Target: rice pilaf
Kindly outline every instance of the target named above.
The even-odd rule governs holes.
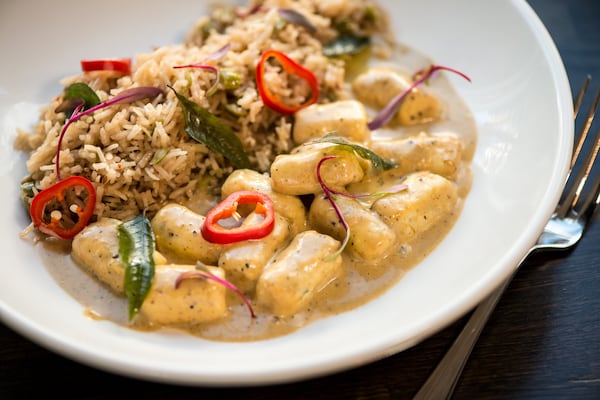
[[[79,175],[92,180],[97,192],[95,218],[108,217],[127,220],[142,212],[151,216],[167,202],[179,202],[192,197],[199,185],[217,185],[235,168],[222,155],[191,139],[186,132],[183,112],[172,88],[215,115],[235,132],[249,157],[253,169],[266,172],[277,154],[288,152],[291,148],[291,116],[282,115],[265,106],[258,93],[254,76],[257,61],[261,53],[269,49],[277,49],[312,71],[318,80],[321,91],[319,102],[325,103],[344,96],[344,63],[342,59],[328,58],[323,53],[323,45],[339,35],[339,24],[364,35],[386,28],[379,18],[377,28],[369,16],[377,10],[377,5],[367,0],[329,1],[306,0],[291,1],[261,1],[261,12],[246,12],[256,5],[252,3],[243,8],[225,7],[213,9],[211,16],[200,19],[187,36],[185,42],[157,48],[148,53],[136,55],[130,74],[118,75],[108,72],[85,72],[66,78],[61,82],[65,87],[75,82],[83,82],[95,91],[101,101],[105,101],[131,87],[154,86],[163,89],[163,94],[153,99],[104,108],[73,123],[66,132],[60,150],[61,176]],[[60,94],[44,108],[33,132],[19,132],[16,148],[30,152],[27,167],[35,192],[48,188],[57,181],[55,162],[58,139],[67,118],[64,112],[54,112],[63,99]],[[278,66],[270,65],[266,72],[270,90],[292,104],[302,104],[308,95],[306,86],[295,84]],[[225,46],[231,46],[219,59],[208,62],[218,68],[222,76],[227,73],[234,74],[238,81],[234,87],[227,87],[222,78],[214,92],[215,71],[206,69],[173,67],[202,62]],[[316,33],[307,32],[306,27],[285,20],[277,10],[285,7],[299,12],[317,29]]]

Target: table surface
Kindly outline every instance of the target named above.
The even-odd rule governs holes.
[[[481,335],[455,391],[453,399],[600,399],[600,225],[597,214],[586,235],[573,251],[550,258],[531,258],[518,272]],[[295,383],[264,387],[238,388],[197,388],[173,386],[137,380],[111,374],[82,365],[51,352],[31,342],[0,323],[0,399],[31,398],[40,390],[75,399],[96,399],[127,396],[146,399],[173,398],[221,398],[225,396],[243,399],[409,399],[416,393],[460,331],[467,317],[463,318],[413,348],[368,365],[328,376]],[[588,74],[598,77],[591,86],[595,91],[600,85],[600,0],[529,0],[530,4],[541,18],[554,40],[563,59],[574,93]]]

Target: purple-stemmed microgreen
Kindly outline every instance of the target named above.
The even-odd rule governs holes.
[[[82,82],[76,82],[71,84],[65,88],[62,98],[62,102],[55,108],[55,113],[65,112],[67,118],[71,116],[76,107],[81,104],[88,108],[95,106],[102,102],[94,90],[88,85]]]
[[[147,98],[153,98],[163,93],[162,89],[152,86],[144,86],[140,87],[135,87],[124,90],[112,98],[104,102],[84,110],[85,103],[79,104],[65,123],[59,135],[57,147],[55,164],[57,179],[59,181],[61,180],[60,173],[60,151],[63,138],[67,130],[72,123],[103,108],[118,104],[130,103]]]
[[[198,262],[195,270],[184,272],[177,277],[175,281],[175,288],[176,290],[185,279],[202,279],[211,280],[223,286],[237,294],[242,300],[244,302],[250,313],[252,318],[257,317],[249,300],[235,285],[228,281],[215,275],[202,263]]]
[[[329,255],[326,259],[328,261],[334,260],[339,255],[341,255],[348,243],[351,235],[350,229],[343,214],[336,203],[335,198],[338,192],[334,191],[327,186],[324,181],[321,172],[322,164],[326,161],[337,157],[334,155],[328,155],[320,159],[317,165],[316,170],[317,179],[326,197],[330,203],[336,214],[345,231],[345,237],[339,249],[335,252]]]
[[[356,194],[343,192],[337,190],[329,187],[324,181],[321,172],[322,164],[326,161],[337,157],[334,155],[327,155],[320,159],[317,165],[316,171],[317,179],[326,197],[330,203],[336,214],[346,233],[343,241],[339,249],[335,252],[327,257],[326,260],[332,260],[343,252],[349,241],[351,234],[350,228],[342,212],[336,202],[336,197],[341,196],[357,200],[361,200],[367,198],[377,198],[388,195],[397,193],[408,188],[407,184],[401,184],[393,186],[387,190],[371,193],[360,193]]]
[[[76,119],[74,119],[81,111],[85,105],[83,102],[76,106],[73,112],[64,125],[58,138],[57,146],[57,150],[55,160],[55,165],[57,181],[61,181],[60,166],[60,150],[62,146],[62,142],[66,131],[68,128]]]
[[[240,18],[245,18],[258,12],[264,9],[263,5],[259,3],[247,9],[244,9],[240,7],[235,7],[234,11],[237,17]]]
[[[348,193],[335,190],[336,189],[329,188],[330,192],[335,196],[342,196],[347,198],[354,199],[369,205],[373,203],[381,197],[400,192],[408,189],[408,185],[404,184],[399,184],[391,187],[387,190],[370,193]],[[371,201],[369,202],[365,202],[365,198]]]
[[[393,117],[397,111],[403,99],[412,91],[420,85],[428,81],[436,71],[445,70],[457,74],[470,82],[471,80],[467,75],[455,69],[440,65],[433,64],[427,68],[417,71],[413,76],[413,83],[405,90],[390,100],[387,104],[368,124],[369,129],[375,130],[387,124]]]
[[[228,43],[218,50],[212,53],[207,56],[201,61],[197,63],[173,66],[174,69],[189,68],[194,68],[207,70],[211,71],[215,73],[215,80],[213,84],[206,92],[207,96],[209,96],[215,93],[220,79],[220,71],[217,67],[207,63],[210,61],[215,61],[223,58],[230,48],[232,44]]]

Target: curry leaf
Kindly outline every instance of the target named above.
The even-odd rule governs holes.
[[[367,36],[359,36],[351,34],[344,34],[330,42],[323,47],[323,54],[328,57],[335,57],[345,55],[354,55],[370,45],[370,38]]]
[[[281,17],[287,21],[296,25],[301,26],[308,30],[309,32],[313,33],[317,33],[317,28],[302,14],[292,9],[284,8],[279,8],[278,12]]]
[[[179,101],[184,112],[185,124],[185,129],[189,136],[196,141],[204,144],[212,150],[221,154],[231,162],[236,168],[249,168],[250,162],[248,157],[243,148],[241,141],[234,132],[217,117],[194,102],[179,94],[171,87]]]
[[[373,166],[377,169],[389,170],[398,166],[396,162],[390,159],[384,158],[372,151],[359,145],[352,143],[341,137],[329,134],[313,141],[316,142],[327,142],[336,144],[354,152],[359,156],[371,162]]]
[[[119,234],[119,255],[125,266],[125,278],[124,285],[126,295],[129,301],[129,319],[132,320],[134,316],[138,313],[151,287],[155,271],[154,255],[155,243],[155,239],[150,222],[145,215],[139,215],[133,219],[120,224],[118,228]]]

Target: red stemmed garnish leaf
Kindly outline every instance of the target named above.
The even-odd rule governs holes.
[[[341,192],[327,186],[322,177],[321,170],[323,163],[328,160],[336,158],[336,155],[328,155],[320,159],[316,168],[316,173],[318,181],[326,197],[330,203],[346,232],[345,237],[339,249],[334,253],[328,256],[327,259],[329,260],[333,259],[342,253],[349,241],[351,234],[350,228],[342,212],[335,201],[336,196],[342,196],[354,199],[362,199],[369,197],[383,196],[399,192],[408,188],[408,186],[403,184],[395,186],[386,191],[369,194],[354,194]]]
[[[236,293],[240,297],[247,307],[250,313],[252,318],[255,318],[256,316],[249,300],[235,285],[228,281],[217,276],[210,272],[208,268],[202,263],[198,263],[195,270],[181,273],[177,278],[175,282],[175,287],[176,289],[180,286],[181,282],[187,279],[206,279],[211,280],[220,284]]]
[[[455,69],[448,67],[434,64],[424,69],[417,71],[413,76],[414,81],[408,88],[390,100],[386,106],[379,112],[373,120],[368,123],[368,129],[375,130],[387,124],[393,117],[397,111],[403,99],[414,89],[428,80],[436,71],[445,70],[457,74],[470,82],[471,80],[467,75]]]
[[[58,141],[56,158],[55,163],[57,180],[61,180],[60,173],[60,151],[63,138],[69,126],[74,122],[85,116],[107,107],[118,104],[129,103],[148,98],[153,98],[163,93],[161,88],[150,86],[144,86],[142,87],[135,87],[124,90],[112,98],[104,102],[87,109],[83,110],[85,104],[79,104],[75,109],[64,125],[60,133]]]
[[[220,72],[218,68],[214,66],[206,63],[209,61],[217,60],[223,57],[231,47],[231,43],[228,43],[215,52],[210,54],[201,61],[196,63],[181,65],[174,66],[173,68],[177,69],[186,68],[195,68],[207,70],[214,72],[216,76],[215,80],[213,84],[206,92],[207,96],[213,94],[216,90],[219,82],[220,76]]]
[[[321,173],[321,168],[323,163],[328,160],[336,158],[337,157],[333,155],[329,155],[320,159],[317,165],[316,169],[316,173],[318,181],[326,197],[329,201],[335,212],[339,220],[346,232],[345,237],[339,249],[335,252],[327,257],[328,260],[332,260],[342,253],[344,249],[348,243],[351,235],[350,229],[344,217],[335,200],[336,194],[327,186],[323,180]]]

